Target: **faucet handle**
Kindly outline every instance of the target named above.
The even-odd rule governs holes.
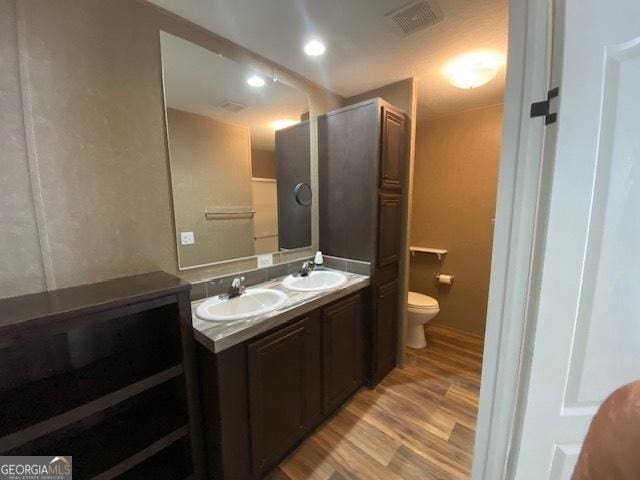
[[[299,272],[298,273],[299,276],[308,276],[312,270],[313,269],[312,265],[309,261],[305,261],[302,265]]]
[[[245,277],[235,277],[232,281],[229,289],[228,298],[234,298],[241,295],[245,292],[245,284],[244,286]]]

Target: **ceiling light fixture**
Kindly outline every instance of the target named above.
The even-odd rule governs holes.
[[[280,119],[278,120],[272,121],[270,125],[274,130],[278,130],[289,127],[298,123],[300,123],[296,120],[288,119]]]
[[[496,52],[491,52],[482,51],[478,52],[472,52],[458,56],[453,59],[445,65],[443,72],[453,86],[462,89],[471,89],[479,87],[491,81],[496,75],[504,62],[504,57]]]
[[[265,81],[262,77],[257,75],[253,75],[247,79],[247,84],[248,84],[253,87],[259,88],[265,85]]]
[[[304,51],[307,55],[312,56],[319,56],[325,53],[326,49],[325,45],[321,41],[314,39],[307,43],[304,47]]]

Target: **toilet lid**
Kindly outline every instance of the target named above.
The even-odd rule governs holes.
[[[416,308],[433,308],[438,307],[438,302],[433,298],[429,296],[422,294],[414,292],[409,292],[408,297],[408,303],[409,307]]]

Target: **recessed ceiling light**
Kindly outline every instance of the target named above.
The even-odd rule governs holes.
[[[458,56],[445,65],[443,72],[453,86],[463,89],[471,89],[479,87],[487,83],[493,79],[504,62],[504,56],[494,52],[486,52],[472,52]]]
[[[300,122],[299,121],[290,119],[279,119],[272,122],[271,122],[270,126],[275,130],[279,130],[296,124]]]
[[[253,75],[247,79],[247,82],[250,86],[255,87],[261,87],[265,85],[265,81],[262,77],[257,75]]]
[[[312,56],[319,56],[325,53],[326,48],[324,44],[320,41],[316,39],[313,39],[304,46],[304,50],[307,55]]]

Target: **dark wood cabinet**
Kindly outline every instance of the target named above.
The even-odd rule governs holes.
[[[311,181],[310,172],[310,133],[309,122],[305,121],[284,129],[275,131],[275,149],[277,184],[278,230],[279,249],[292,249],[311,246],[311,226],[310,185]]]
[[[308,319],[305,318],[286,328],[248,345],[249,388],[252,461],[253,472],[259,473],[276,463],[304,434],[308,425],[306,408],[307,384],[317,381],[319,390],[320,377],[313,378],[307,370],[306,353],[307,343],[313,340],[307,328]]]
[[[374,381],[378,381],[394,368],[396,361],[398,307],[398,280],[393,280],[377,287],[375,298],[376,309],[374,335],[375,352],[374,365],[375,376]]]
[[[376,202],[379,138],[379,108],[377,103],[369,102],[365,104],[349,107],[318,117],[318,130],[319,210],[320,248],[324,253],[335,256],[365,261],[370,261],[375,252],[373,239],[376,231]]]
[[[357,296],[337,303],[323,311],[322,322],[323,354],[323,406],[325,414],[331,412],[352,394],[362,385],[364,376],[364,361],[363,350],[364,346],[362,304],[361,299]]]
[[[320,192],[320,248],[325,254],[370,262],[372,266],[371,282],[373,291],[393,280],[397,280],[400,269],[400,259],[404,253],[403,223],[406,219],[406,198],[403,192],[406,178],[407,118],[405,114],[384,100],[376,98],[320,115],[318,119],[319,188]],[[370,385],[377,383],[395,364],[397,331],[391,338],[388,331],[399,328],[398,321],[400,314],[399,290],[397,282],[392,292],[389,288],[383,289],[385,318],[378,320],[378,316],[383,314],[375,293],[371,300],[372,330],[367,333],[367,380]],[[391,315],[391,308],[396,308],[397,312]],[[387,333],[379,332],[380,327]],[[383,336],[387,343],[382,343]]]
[[[60,290],[0,300],[0,335],[3,340],[0,346],[0,452],[4,455],[51,455],[54,451],[73,456],[73,474],[79,478],[116,478],[152,478],[163,464],[172,464],[162,478],[204,478],[204,455],[201,431],[200,403],[196,371],[188,284],[168,274],[157,272]]]
[[[325,418],[363,384],[364,341],[362,307],[362,295],[358,293],[298,318],[263,335],[214,354],[205,346],[198,344],[198,355],[209,478],[224,479],[261,479]]]
[[[398,233],[402,226],[402,196],[391,194],[380,194],[378,204],[379,213],[378,218],[379,227],[378,232],[378,267],[383,267],[398,262],[400,253],[400,236]]]
[[[405,137],[405,123],[404,116],[397,113],[384,106],[382,108],[382,135],[380,161],[380,188],[385,189],[402,190],[403,165],[403,156]]]

